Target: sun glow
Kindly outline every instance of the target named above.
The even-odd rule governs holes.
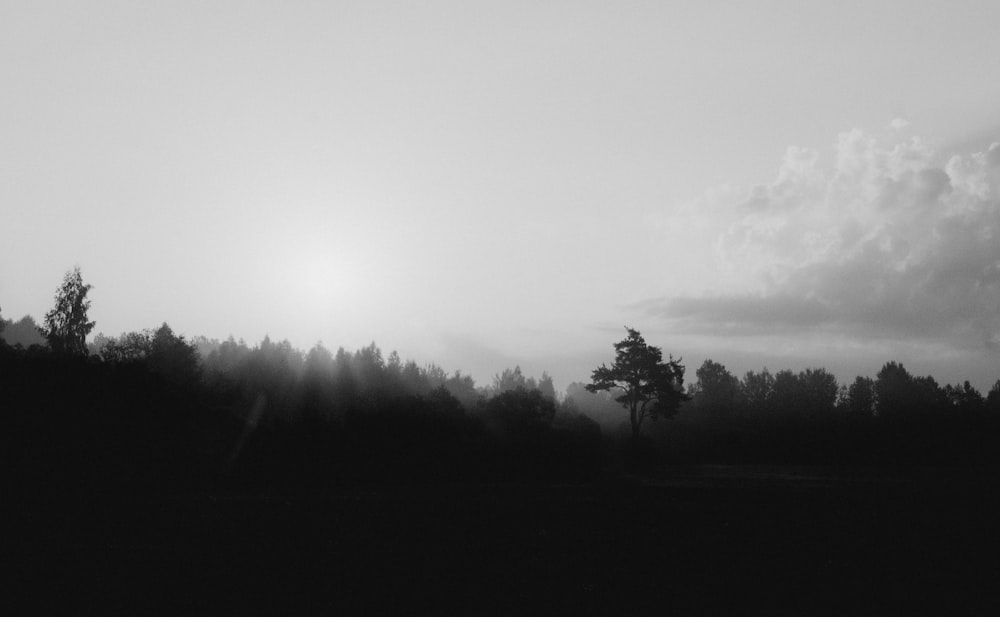
[[[346,260],[338,259],[327,253],[306,251],[295,259],[282,274],[286,279],[283,286],[287,289],[288,299],[293,303],[310,311],[326,311],[361,301],[364,296],[364,284],[366,277],[355,265]]]

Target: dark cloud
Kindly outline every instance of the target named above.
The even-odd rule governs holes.
[[[649,300],[635,306],[649,316],[659,316],[677,322],[681,331],[702,334],[764,334],[820,327],[829,322],[834,316],[830,308],[813,298],[803,298],[787,295],[732,295],[730,296],[665,298]]]

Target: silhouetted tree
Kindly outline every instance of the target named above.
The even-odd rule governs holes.
[[[320,343],[318,343],[307,353],[304,362],[304,373],[307,378],[319,381],[328,381],[332,379],[335,371],[335,363],[333,355],[329,350]]]
[[[774,376],[774,383],[768,407],[769,411],[777,415],[788,416],[794,414],[800,410],[805,397],[802,391],[801,384],[795,373],[788,369],[784,369],[777,372]]]
[[[101,334],[98,335],[95,345],[99,350],[100,357],[106,362],[117,363],[135,362],[146,359],[150,355],[152,334],[149,330],[139,332],[132,332],[124,333],[117,339],[108,339]]]
[[[742,396],[749,411],[755,414],[765,413],[772,401],[775,381],[774,377],[766,367],[759,373],[751,371],[746,372],[741,384]]]
[[[363,389],[377,389],[383,381],[385,366],[381,351],[373,340],[370,345],[357,350],[354,355],[352,365],[355,377]]]
[[[494,376],[492,387],[494,395],[498,395],[504,392],[518,389],[519,388],[527,390],[534,389],[529,387],[526,379],[519,366],[515,366],[514,369],[504,369],[503,372]]]
[[[30,315],[26,315],[16,322],[8,322],[7,327],[3,334],[3,338],[12,346],[20,345],[25,349],[29,348],[33,345],[38,345],[42,346],[46,345],[46,341],[34,319]]]
[[[504,392],[520,389],[530,391],[537,390],[541,392],[543,396],[551,400],[556,401],[556,394],[552,378],[547,372],[543,372],[542,377],[538,379],[524,375],[520,366],[516,366],[512,369],[506,368],[499,374],[494,375],[491,386],[485,389],[484,395],[488,397],[496,396]]]
[[[460,371],[457,371],[444,382],[443,386],[455,399],[459,401],[464,408],[471,409],[477,402],[479,398],[479,394],[475,387],[475,383],[472,377],[467,375],[462,375]]]
[[[878,415],[882,417],[892,417],[902,414],[916,403],[913,396],[913,378],[903,365],[894,361],[890,361],[885,364],[876,376],[875,387],[875,397]]]
[[[487,424],[504,437],[524,437],[534,435],[546,430],[550,427],[556,412],[555,402],[543,396],[538,389],[529,390],[522,387],[511,390],[506,390],[488,400],[485,404]]]
[[[834,376],[823,368],[803,370],[797,374],[789,370],[782,370],[775,375],[772,393],[768,406],[770,410],[779,415],[820,415],[830,413],[836,409],[838,390],[838,385]]]
[[[912,406],[914,411],[925,413],[938,413],[947,411],[949,407],[949,400],[946,390],[941,387],[932,375],[914,377],[912,381],[912,392],[910,397],[914,402]]]
[[[805,411],[810,414],[827,414],[835,410],[838,391],[838,386],[835,376],[822,368],[814,369],[810,368],[799,373],[798,377],[803,398],[802,405]]]
[[[239,367],[243,365],[251,354],[251,350],[242,339],[237,342],[231,335],[227,340],[222,342],[219,346],[205,357],[203,363],[207,373],[215,379],[223,379],[232,382],[236,381]]]
[[[543,371],[542,375],[538,382],[537,389],[541,392],[543,396],[551,400],[556,400],[556,392],[552,378],[546,371]]]
[[[260,344],[250,349],[243,340],[236,341],[231,337],[223,343],[205,359],[203,366],[207,383],[238,397],[246,409],[263,410],[267,415],[290,412],[295,403],[295,396],[302,375],[304,362],[302,352],[293,348],[287,340],[275,343],[266,335]]]
[[[176,335],[167,324],[163,323],[150,337],[150,347],[147,361],[151,371],[162,376],[168,381],[176,385],[192,384],[198,380],[200,370],[198,353],[193,344],[187,342],[183,335]]]
[[[400,393],[404,391],[402,379],[402,372],[403,364],[399,354],[395,349],[388,356],[386,360],[385,371],[385,375],[387,383],[387,387],[394,393]]]
[[[944,389],[944,394],[948,401],[949,406],[953,409],[964,412],[977,412],[982,411],[985,405],[985,399],[967,380],[961,385],[946,385]]]
[[[86,296],[93,286],[83,283],[79,267],[75,267],[72,271],[67,272],[55,296],[55,306],[45,317],[41,330],[53,351],[63,354],[84,356],[88,355],[86,337],[95,326],[95,322],[89,321],[87,313],[91,304]]]
[[[305,413],[320,416],[328,415],[332,410],[334,376],[336,368],[335,361],[332,353],[319,342],[306,354],[303,371],[303,404]]]
[[[874,415],[876,407],[876,400],[875,381],[868,377],[857,376],[853,383],[847,388],[846,405],[848,412],[855,415],[869,417]]]
[[[886,417],[896,417],[911,416],[918,413],[937,413],[945,411],[949,408],[949,396],[945,389],[940,387],[936,380],[931,376],[917,377],[910,375],[902,365],[895,362],[888,362],[878,374],[875,385],[878,415]]]
[[[623,393],[615,399],[628,410],[633,437],[638,437],[643,420],[648,416],[653,418],[670,417],[677,413],[680,403],[688,399],[683,390],[683,378],[685,367],[671,357],[668,362],[663,362],[660,348],[648,345],[638,331],[627,327],[627,337],[614,345],[616,352],[615,363],[609,367],[603,364],[592,372],[592,383],[585,386],[590,392],[619,390]]]
[[[1000,378],[993,385],[987,395],[985,401],[985,406],[986,410],[992,413],[1000,413]]]
[[[707,358],[696,372],[697,382],[689,388],[689,394],[694,398],[692,402],[700,412],[716,415],[725,415],[732,414],[739,405],[740,391],[740,381],[727,370],[725,366]]]
[[[104,339],[100,348],[100,355],[103,361],[111,363],[131,363],[144,362],[152,374],[158,374],[175,385],[192,384],[200,377],[200,364],[197,349],[182,336],[175,335],[169,325],[164,322],[159,329],[125,333],[115,340]]]

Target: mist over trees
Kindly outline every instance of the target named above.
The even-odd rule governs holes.
[[[627,327],[627,338],[614,344],[616,353],[614,362],[610,367],[603,364],[592,372],[592,383],[585,386],[589,392],[610,391],[622,392],[614,399],[627,409],[633,437],[638,438],[644,418],[668,418],[676,414],[681,403],[687,398],[683,391],[683,379],[685,367],[671,357],[668,362],[662,362],[662,351],[657,347],[648,345],[638,331]]]
[[[199,377],[201,369],[197,349],[182,336],[175,335],[169,324],[163,323],[158,329],[124,333],[116,339],[103,338],[94,345],[96,351],[104,362],[111,364],[122,364],[139,363],[144,364],[150,373],[160,376],[177,385],[196,383]]]
[[[0,321],[3,325],[0,328],[0,340],[4,341],[11,346],[20,346],[26,349],[34,345],[47,345],[46,339],[42,335],[36,322],[30,315],[26,315],[16,321],[9,320],[5,321],[0,316]]]
[[[698,380],[687,388],[691,399],[683,405],[671,427],[656,432],[665,460],[742,463],[856,464],[890,464],[923,465],[997,462],[996,441],[1000,436],[1000,379],[985,397],[967,382],[940,386],[932,376],[912,376],[900,362],[888,361],[874,378],[858,376],[849,384],[839,384],[834,376],[823,368],[811,368],[796,372],[785,369],[773,374],[766,368],[737,378],[719,363],[708,358],[696,372]]]
[[[374,343],[353,351],[316,344],[306,352],[268,336],[256,344],[234,339],[185,338],[167,324],[113,336],[100,333],[87,345],[85,336],[97,325],[88,317],[90,288],[77,268],[67,273],[41,330],[46,337],[31,350],[0,343],[3,382],[0,395],[11,412],[12,434],[21,444],[48,443],[44,448],[17,447],[23,469],[58,469],[86,485],[123,487],[138,473],[149,490],[208,484],[258,490],[272,490],[375,481],[380,482],[504,478],[592,477],[600,468],[601,433],[598,424],[559,402],[550,375],[525,376],[519,367],[502,371],[491,386],[479,387],[470,375],[403,359],[394,351],[387,355]]]
[[[492,387],[487,390],[485,394],[494,396],[509,391],[520,389],[531,391],[538,390],[546,398],[554,401],[556,397],[556,391],[551,376],[545,371],[537,381],[534,377],[525,377],[522,373],[520,366],[516,366],[512,369],[506,368],[500,373],[493,376]]]
[[[46,442],[65,449],[19,449],[28,468],[47,468],[42,459],[50,456],[97,482],[123,481],[124,468],[177,483],[183,478],[245,486],[312,485],[373,479],[595,477],[616,455],[616,449],[640,439],[649,453],[642,465],[675,462],[922,464],[996,461],[1000,418],[1000,379],[984,396],[967,382],[940,386],[931,376],[912,376],[903,365],[889,360],[874,378],[861,376],[844,385],[823,368],[748,371],[741,378],[713,359],[704,360],[685,389],[685,367],[630,328],[615,347],[615,362],[595,368],[591,383],[573,382],[559,395],[549,375],[527,376],[519,366],[504,369],[481,387],[468,375],[384,353],[374,342],[354,351],[317,344],[305,351],[266,335],[260,343],[180,336],[167,324],[113,336],[100,333],[87,345],[86,336],[96,325],[88,316],[90,288],[77,268],[67,273],[41,329],[27,316],[17,322],[1,320],[2,396],[22,443]],[[121,469],[96,466],[86,452],[104,452],[103,460],[131,458]],[[647,418],[669,420],[646,425]]]
[[[900,526],[915,500],[925,505],[924,483],[897,489],[898,471],[991,479],[1000,467],[1000,379],[984,396],[967,382],[940,385],[930,376],[913,376],[900,362],[888,361],[876,375],[841,384],[824,368],[733,373],[720,361],[705,360],[686,385],[684,366],[632,329],[615,345],[615,360],[594,369],[591,383],[572,382],[560,396],[549,375],[527,376],[519,366],[503,368],[484,386],[468,375],[384,353],[375,342],[355,350],[316,344],[306,351],[268,335],[258,342],[179,335],[168,323],[112,336],[101,333],[81,347],[81,334],[95,327],[78,269],[60,290],[45,329],[50,336],[27,346],[7,342],[16,325],[0,320],[0,406],[5,414],[0,446],[8,458],[4,486],[19,532],[41,539],[24,545],[23,563],[41,553],[53,580],[120,581],[179,572],[213,592],[221,582],[266,590],[283,585],[311,591],[326,612],[330,590],[370,584],[382,593],[388,580],[452,590],[464,575],[488,585],[517,572],[516,599],[524,584],[551,591],[552,571],[563,577],[557,592],[579,593],[579,579],[631,591],[635,581],[662,568],[665,555],[677,555],[665,575],[687,587],[702,580],[738,582],[768,554],[785,567],[774,577],[783,581],[821,559],[824,584],[834,562],[837,587],[858,577],[857,554],[864,554],[864,583],[883,570],[897,572],[911,556],[871,562],[905,544],[926,552],[928,528],[964,529],[971,512],[980,518],[964,541],[975,542],[996,523],[978,490],[956,502],[950,484],[936,493],[922,527]],[[805,467],[842,478],[819,489],[786,481]],[[935,567],[953,553],[953,535],[945,534],[925,561]],[[724,475],[730,468],[768,478],[762,486],[736,484]],[[890,478],[869,488],[850,479],[853,474]],[[68,555],[86,567],[59,568]]]

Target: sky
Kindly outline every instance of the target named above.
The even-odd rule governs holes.
[[[298,347],[358,348],[374,341],[386,352],[473,375],[480,385],[516,363],[528,374],[551,373],[560,389],[610,360],[627,324],[688,365],[688,381],[706,357],[734,371],[825,366],[843,381],[875,373],[889,359],[946,384],[965,378],[984,391],[1000,376],[1000,157],[999,2],[515,2],[59,2],[3,0],[0,4],[0,304],[4,318],[43,317],[65,272],[78,265],[91,289],[93,331],[113,335],[166,323],[187,336],[288,339]]]

